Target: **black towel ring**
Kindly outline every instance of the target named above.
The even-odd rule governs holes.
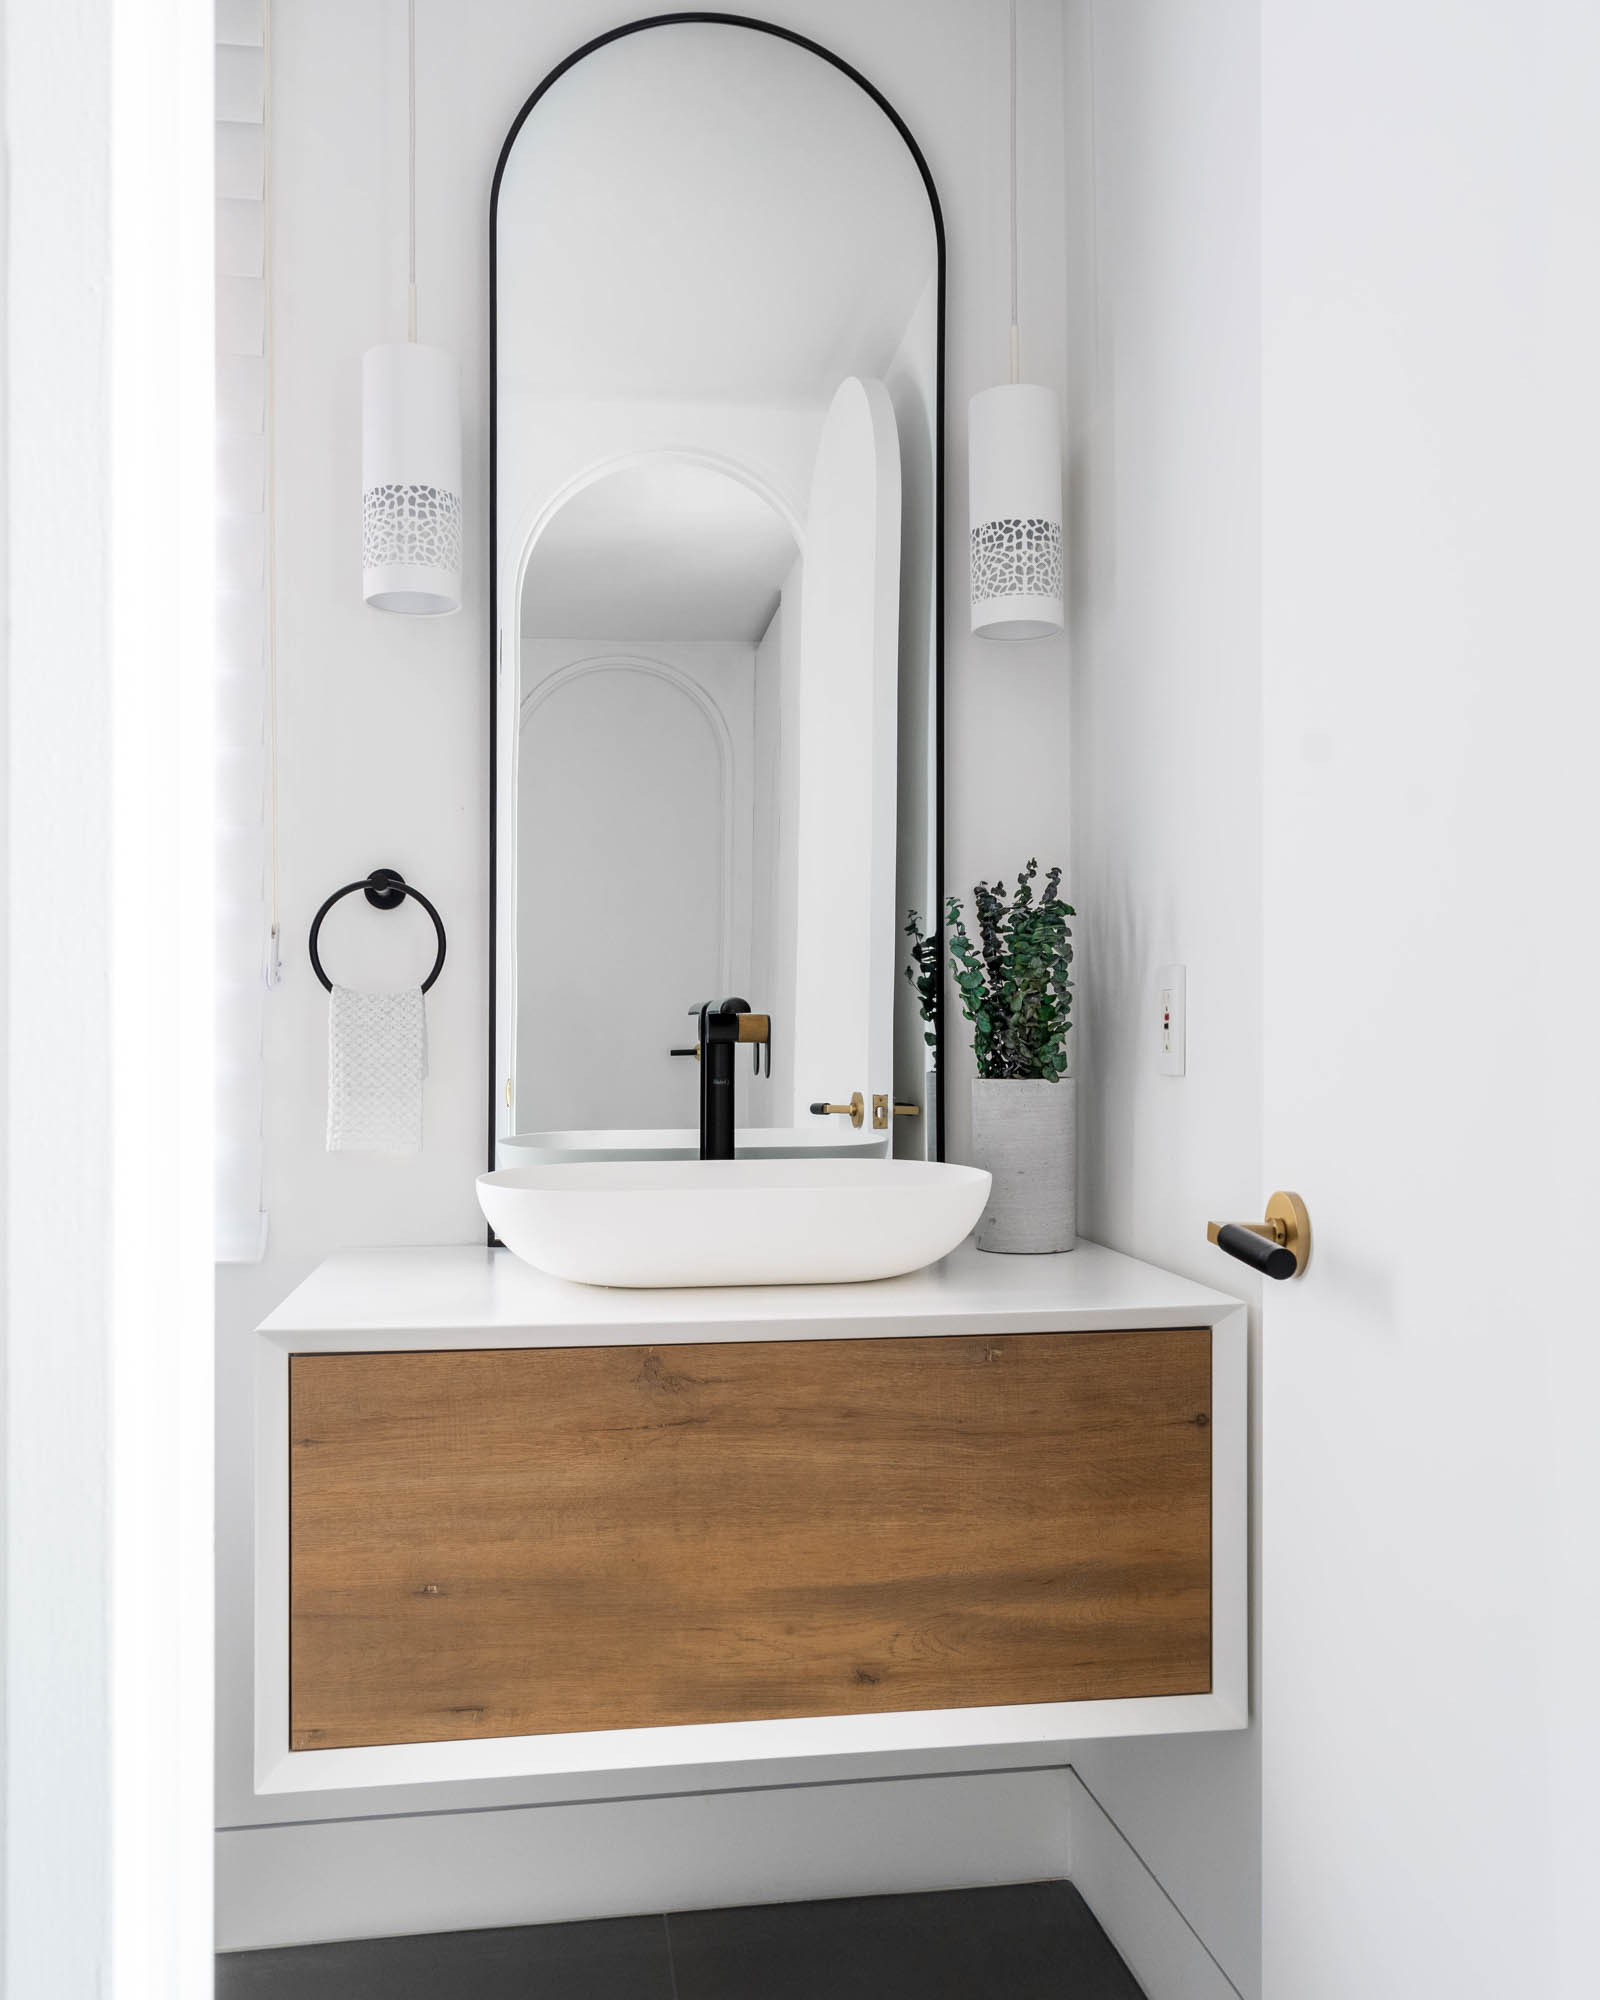
[[[379,868],[367,877],[344,885],[325,900],[313,919],[309,936],[309,954],[312,967],[320,983],[331,993],[334,985],[324,970],[318,952],[318,935],[324,918],[339,899],[361,890],[371,906],[382,911],[397,908],[408,896],[421,905],[433,922],[438,946],[436,962],[421,988],[424,994],[437,982],[446,958],[446,933],[439,913],[430,900],[393,869]]]

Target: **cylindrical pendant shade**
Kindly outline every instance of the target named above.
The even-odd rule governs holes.
[[[969,477],[972,632],[989,639],[1030,639],[1058,633],[1064,625],[1064,575],[1059,411],[1055,391],[1034,384],[1009,384],[978,393],[969,405]]]
[[[377,346],[364,353],[362,368],[363,448],[363,595],[368,604],[379,610],[427,616],[455,612],[460,608],[463,545],[460,401],[456,365],[450,353],[434,347],[408,343]]]

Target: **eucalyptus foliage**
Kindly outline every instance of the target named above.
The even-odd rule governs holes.
[[[935,1064],[938,1058],[937,1020],[940,995],[940,948],[938,938],[921,931],[918,912],[911,910],[904,930],[912,940],[910,951],[911,962],[905,969],[905,977],[917,994],[920,1014],[925,1026],[925,1043],[935,1051]]]
[[[952,970],[966,1018],[973,1024],[977,1072],[984,1079],[1057,1080],[1067,1073],[1066,1038],[1071,1029],[1069,970],[1074,955],[1067,920],[1077,912],[1058,895],[1062,869],[1051,867],[1036,899],[1037,860],[1031,858],[1009,895],[1002,881],[976,884],[973,894],[978,934],[976,948],[968,933],[960,899],[950,896],[946,912]],[[923,935],[914,911],[906,928],[913,941],[913,962],[906,975],[918,992],[925,1020],[931,1020],[939,983],[937,941]]]

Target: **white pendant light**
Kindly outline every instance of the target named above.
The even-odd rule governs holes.
[[[434,617],[460,610],[462,592],[462,463],[459,389],[456,362],[447,351],[416,342],[416,121],[415,0],[408,0],[408,342],[378,346],[364,353],[362,368],[363,467],[362,530],[363,596],[375,610]]]
[[[976,636],[1005,640],[1032,639],[1060,632],[1064,624],[1064,560],[1059,406],[1053,389],[1019,382],[1017,134],[1017,33],[1015,0],[1010,0],[1010,202],[1011,308],[1010,383],[975,394],[969,405],[969,505],[971,577],[971,629]]]

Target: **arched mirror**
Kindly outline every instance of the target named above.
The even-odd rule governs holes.
[[[689,15],[633,24],[584,47],[540,84],[511,129],[496,176],[491,218],[493,659],[490,1165],[696,1155],[701,1129],[700,1008],[740,1000],[753,1019],[734,1079],[737,1154],[941,1157],[935,1033],[904,973],[907,911],[931,918],[940,902],[943,237],[933,186],[911,136],[873,87],[830,53],[786,31],[724,15]]]

